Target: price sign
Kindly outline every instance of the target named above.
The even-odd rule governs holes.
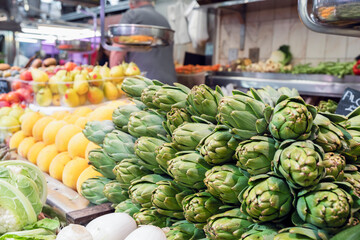
[[[360,91],[350,88],[347,88],[344,93],[338,105],[336,112],[336,114],[345,115],[349,114],[350,113],[358,107],[360,106]]]
[[[0,79],[0,94],[5,93],[7,93],[11,91],[10,85],[9,82],[3,79]]]

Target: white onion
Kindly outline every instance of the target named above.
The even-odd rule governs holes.
[[[85,228],[91,233],[93,240],[123,240],[133,231],[138,227],[135,221],[132,217],[125,213],[110,213],[112,214],[107,214],[99,217],[91,221]]]
[[[90,233],[84,226],[76,224],[70,224],[61,230],[57,236],[56,240],[93,240],[93,239]]]
[[[147,225],[143,225],[145,226],[141,226],[125,238],[125,240],[167,240],[165,233],[162,230],[162,229],[155,226]]]

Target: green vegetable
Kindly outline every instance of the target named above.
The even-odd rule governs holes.
[[[320,113],[321,112],[335,113],[336,110],[338,105],[336,102],[330,99],[327,101],[323,101],[323,100],[319,102],[319,106],[318,104],[317,109]]]
[[[277,235],[278,232],[277,231],[273,226],[263,225],[259,225],[257,224],[253,226],[251,230],[249,230],[246,232],[241,236],[243,240],[273,240],[275,235]]]
[[[346,75],[353,75],[353,68],[354,62],[320,62],[316,67],[312,67],[310,63],[306,64],[301,64],[294,66],[291,72],[291,73],[296,74],[323,74],[332,75],[341,78],[345,76]]]
[[[132,158],[136,157],[134,150],[134,144],[136,140],[137,139],[128,134],[117,130],[114,130],[114,131],[106,135],[105,139],[104,140],[103,149],[106,154],[113,160],[116,162],[119,162],[127,158]]]
[[[55,240],[56,238],[56,234],[48,230],[41,228],[37,229],[24,231],[13,232],[9,232],[5,234],[0,237],[0,240]]]
[[[115,212],[121,212],[129,214],[131,216],[132,216],[136,213],[140,211],[142,205],[133,203],[131,199],[128,199],[118,204],[115,208]]]
[[[141,101],[148,107],[153,109],[157,109],[158,108],[153,102],[154,97],[156,93],[160,88],[161,90],[161,86],[157,85],[151,85],[142,90],[141,97]]]
[[[171,136],[174,131],[174,130],[184,123],[189,123],[193,122],[191,116],[185,108],[171,108],[171,109],[167,114],[167,120],[165,124],[164,122],[164,128],[165,126]]]
[[[125,78],[121,86],[121,88],[128,96],[133,98],[136,99],[140,99],[142,91],[146,88],[151,85],[154,85],[154,82],[149,79],[146,78],[141,76],[136,76],[134,77],[129,77]]]
[[[271,164],[275,154],[276,148],[276,143],[272,138],[263,136],[254,136],[248,140],[241,142],[236,149],[236,153],[234,157],[238,160],[237,164],[240,168],[245,170],[251,175],[265,174],[265,173],[269,172],[271,168]]]
[[[249,217],[241,212],[239,208],[234,208],[234,209],[218,214],[214,215],[208,219],[207,223],[204,228],[206,235],[211,239],[222,240],[226,240],[241,239],[242,234],[248,230],[248,227],[252,225],[253,223]]]
[[[115,176],[113,172],[113,168],[116,166],[116,162],[105,153],[103,149],[95,149],[90,151],[88,155],[89,163],[94,166],[95,169],[105,177],[111,179],[115,179]]]
[[[152,208],[146,209],[148,208],[144,208],[140,210],[140,212],[135,213],[133,216],[135,220],[138,225],[151,225],[156,226],[161,228],[169,226],[170,224],[169,218],[165,216],[158,213],[156,209]]]
[[[332,179],[336,181],[343,181],[344,177],[344,171],[346,164],[346,162],[345,157],[340,154],[336,153],[328,152],[329,153],[325,153],[322,165],[325,169],[326,177]]]
[[[141,106],[137,105],[123,105],[125,106],[120,106],[116,109],[114,111],[112,115],[112,120],[117,127],[121,130],[125,132],[128,132],[128,128],[127,127],[128,123],[131,113],[136,112],[142,111],[143,109]]]
[[[166,132],[162,125],[165,119],[159,114],[154,111],[141,111],[137,112],[131,113],[128,124],[128,130],[131,135],[135,137],[147,136],[148,137],[154,137],[165,136]]]
[[[244,176],[240,169],[233,165],[224,165],[220,166],[216,166],[206,172],[206,177],[204,180],[204,182],[207,187],[208,192],[214,196],[218,198],[225,203],[234,204],[240,204],[238,199],[238,195],[248,186],[248,177]]]
[[[166,236],[168,240],[196,240],[205,237],[204,231],[195,227],[195,225],[186,221],[180,221],[175,223],[170,227],[170,231],[166,233]]]
[[[357,240],[359,238],[360,226],[360,225],[355,225],[357,226],[354,226],[342,231],[330,239],[332,240]]]
[[[302,227],[293,227],[287,228],[280,230],[278,234],[274,237],[274,240],[291,240],[295,239],[310,240],[329,240],[330,238],[328,234],[324,231],[313,226],[309,224],[306,224]]]
[[[279,51],[283,52],[285,56],[283,60],[279,62],[283,65],[287,65],[291,63],[290,62],[292,61],[292,53],[290,51],[290,46],[288,45],[283,45],[279,47]]]
[[[116,181],[111,181],[105,185],[103,190],[104,196],[109,200],[107,201],[111,202],[115,204],[118,204],[128,199],[128,194],[126,189],[126,191],[124,190],[120,187],[120,183]]]
[[[24,230],[30,230],[42,228],[53,232],[55,233],[60,227],[60,223],[58,219],[57,218],[53,219],[45,218],[43,219],[38,221],[33,224],[28,225],[24,227]]]
[[[220,87],[216,87],[215,91],[210,88],[204,84],[193,87],[189,93],[187,97],[188,110],[192,116],[197,116],[215,124],[217,123],[216,118],[215,118],[218,112],[218,106],[220,101],[223,96],[223,94]]]
[[[81,189],[81,195],[85,197],[87,199],[92,203],[98,205],[108,202],[108,201],[103,192],[105,185],[111,181],[111,180],[108,179],[103,177],[98,177],[100,178],[92,178],[88,179],[82,184]]]
[[[176,83],[175,82],[174,86],[165,85],[163,86],[156,92],[152,103],[159,109],[163,111],[168,112],[170,111],[172,107],[177,108],[182,108],[186,107],[186,102],[187,94],[189,93],[190,89],[183,85]]]
[[[289,140],[283,142],[280,146],[275,155],[274,160],[274,168],[275,172],[284,177],[290,186],[297,189],[316,185],[325,175],[323,163],[324,153],[321,147],[308,140],[306,141],[295,141]]]
[[[95,121],[87,122],[83,131],[83,133],[88,140],[91,141],[100,146],[102,146],[106,134],[111,133],[114,129],[115,131],[115,126],[113,122],[110,120],[106,120],[102,121]]]
[[[163,169],[164,172],[167,173],[168,164],[170,160],[176,157],[177,150],[174,148],[172,143],[164,143],[164,144],[160,146],[155,150],[156,156],[156,161],[159,165],[160,168]]]

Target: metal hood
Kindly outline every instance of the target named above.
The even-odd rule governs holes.
[[[198,4],[202,7],[211,7],[213,8],[231,6],[236,5],[245,4],[253,2],[264,1],[262,0],[224,0],[197,0]]]

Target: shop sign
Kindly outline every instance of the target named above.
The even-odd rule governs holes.
[[[338,105],[336,112],[336,114],[345,115],[346,115],[350,113],[358,107],[360,106],[360,91],[350,88],[346,88],[344,93]]]
[[[3,79],[0,79],[0,94],[5,93],[7,93],[11,91],[10,85],[8,81]]]

